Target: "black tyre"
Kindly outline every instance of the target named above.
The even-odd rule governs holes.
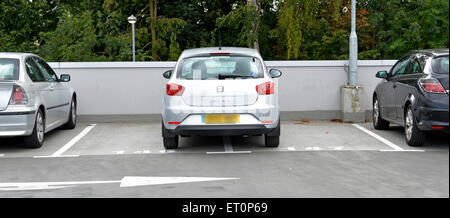
[[[265,135],[265,146],[268,147],[278,147],[279,145],[279,136],[269,136]]]
[[[169,137],[171,138],[165,137],[163,138],[163,142],[165,150],[166,149],[177,149],[178,147],[178,136],[174,136],[176,137]]]
[[[389,128],[390,122],[385,120],[381,117],[380,109],[380,105],[378,100],[376,96],[373,101],[373,125],[375,129],[380,130],[385,130]]]
[[[65,129],[74,129],[76,127],[77,109],[77,104],[75,98],[72,98],[72,100],[70,106],[69,119],[67,123],[62,127]]]
[[[426,132],[420,130],[417,125],[416,120],[414,116],[413,109],[411,105],[408,105],[407,109],[405,113],[405,138],[408,145],[413,146],[421,146],[425,144],[426,136]]]
[[[163,144],[165,149],[177,149],[178,147],[179,136],[171,133],[171,132],[166,129],[163,123],[162,124],[162,128]]]
[[[281,129],[281,125],[279,121],[278,124],[276,128],[270,132],[265,134],[265,146],[268,147],[278,147],[279,145],[279,141]]]
[[[45,129],[45,118],[43,114],[42,110],[38,110],[36,117],[35,123],[32,134],[29,136],[24,137],[23,147],[30,148],[39,148],[43,145],[44,139],[45,133],[44,135]]]

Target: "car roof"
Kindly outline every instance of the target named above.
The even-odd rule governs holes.
[[[417,53],[420,54],[426,55],[432,57],[447,55],[449,55],[449,49],[447,48],[439,48],[437,49],[431,49],[415,50],[410,52],[409,54]]]
[[[23,57],[31,55],[35,55],[30,53],[13,52],[0,52],[0,58],[12,58],[21,59]]]
[[[180,55],[180,59],[188,57],[201,55],[205,54],[216,53],[226,53],[239,54],[251,56],[255,56],[261,58],[260,54],[256,49],[239,47],[206,47],[204,48],[200,48],[190,49],[184,50],[182,54]]]

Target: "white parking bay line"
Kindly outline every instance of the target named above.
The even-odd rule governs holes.
[[[69,149],[81,139],[90,131],[97,125],[95,124],[90,124],[90,125],[86,127],[83,131],[76,136],[66,144],[53,154],[50,156],[56,157],[54,156],[59,156],[61,155]]]
[[[251,151],[231,151],[226,152],[206,152],[206,154],[250,154],[253,152]]]
[[[355,127],[359,129],[369,135],[373,137],[387,145],[394,149],[394,150],[399,151],[405,151],[404,149],[400,147],[386,139],[376,134],[361,126],[357,124],[351,124]]]
[[[58,156],[33,156],[33,158],[56,158],[54,157],[59,158],[74,157],[80,157],[80,155],[60,155]]]
[[[226,151],[220,152],[205,152],[208,154],[248,154],[252,152],[250,151],[234,151],[232,146],[231,139],[229,136],[225,136],[223,137],[224,149]]]
[[[115,151],[114,153],[120,155],[120,154],[124,154],[126,152],[122,150],[119,151]]]
[[[225,152],[233,152],[233,148],[231,142],[231,140],[229,136],[224,136],[223,139],[224,146]]]

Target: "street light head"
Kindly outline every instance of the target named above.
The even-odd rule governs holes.
[[[135,16],[131,15],[131,16],[127,18],[129,19],[127,19],[130,24],[132,24],[136,23],[137,19]]]
[[[342,10],[343,13],[347,13],[348,12],[348,8],[346,7],[345,6]]]

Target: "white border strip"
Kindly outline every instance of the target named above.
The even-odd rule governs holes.
[[[78,69],[113,68],[174,68],[177,62],[169,61],[152,62],[150,61],[144,61],[142,62],[50,62],[49,64],[52,68],[59,69]],[[343,67],[349,65],[347,60],[323,60],[317,61],[311,60],[313,61],[264,61],[268,67]],[[397,60],[358,60],[358,66],[364,67],[371,66],[377,66],[382,67],[391,66],[395,64]]]
[[[79,134],[66,144],[53,154],[50,156],[55,157],[60,156],[69,149],[75,144],[97,125],[95,124],[91,124],[88,126]]]
[[[396,151],[405,151],[404,149],[391,142],[384,138],[372,132],[361,126],[357,124],[351,124],[355,127],[361,130],[371,136],[382,142],[387,145],[394,149]]]

